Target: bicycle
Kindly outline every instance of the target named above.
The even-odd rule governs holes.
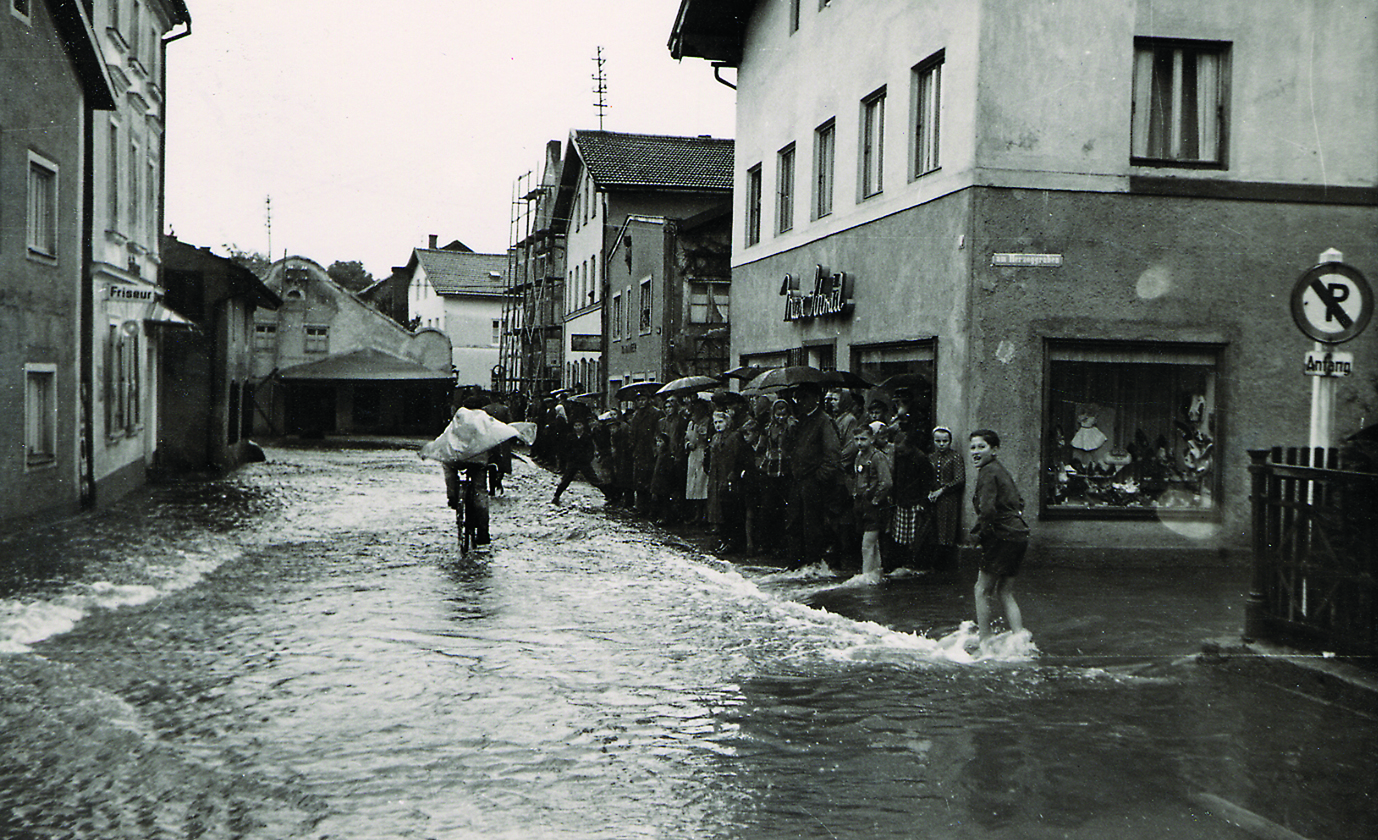
[[[483,469],[482,465],[451,463],[442,463],[447,487],[447,496],[450,506],[455,509],[457,545],[461,558],[467,557],[470,550],[479,542],[487,542],[480,502],[477,497],[472,469]]]

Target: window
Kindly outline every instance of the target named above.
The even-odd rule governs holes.
[[[120,194],[120,177],[119,166],[122,148],[118,124],[111,122],[109,130],[109,146],[107,152],[108,180],[107,187],[107,219],[112,230],[119,230]]]
[[[835,156],[835,121],[830,119],[815,130],[814,157],[814,218],[820,218],[828,215],[832,212],[833,200],[833,176]]]
[[[139,0],[133,0],[130,15],[130,23],[128,28],[129,40],[129,50],[131,59],[138,60],[141,54],[140,36],[141,24],[141,5]]]
[[[649,277],[641,281],[639,306],[640,310],[639,323],[639,330],[641,334],[649,334],[651,329],[651,281]]]
[[[129,188],[127,200],[128,210],[128,225],[125,229],[129,234],[131,238],[135,238],[140,230],[140,202],[141,194],[140,175],[142,167],[140,157],[140,150],[137,144],[131,143],[129,161]]]
[[[1220,347],[1208,345],[1090,342],[1050,342],[1048,349],[1048,377],[1043,502],[1044,511],[1073,515],[1120,516],[1155,516],[1167,511],[1201,512],[1214,510],[1218,490],[1218,472],[1213,464],[1219,449],[1215,436],[1220,426],[1216,401]]]
[[[147,237],[146,242],[152,246],[156,245],[158,241],[157,220],[157,199],[156,192],[158,179],[157,174],[157,162],[150,158],[147,162],[147,177],[145,181],[145,210],[147,226]]]
[[[305,336],[304,351],[308,353],[323,353],[328,352],[328,340],[329,326],[305,326]]]
[[[25,365],[25,441],[26,467],[34,467],[52,464],[56,459],[57,407],[56,400],[56,364],[31,363]]]
[[[689,322],[694,323],[728,323],[730,319],[730,284],[710,281],[698,281],[690,280],[689,285]]]
[[[861,194],[863,198],[880,193],[883,188],[883,142],[885,99],[885,89],[882,88],[862,101],[861,135],[860,140]]]
[[[268,323],[256,323],[254,327],[254,350],[258,352],[274,352],[277,348],[277,325]]]
[[[1191,42],[1141,38],[1135,40],[1135,56],[1131,129],[1131,155],[1135,162],[1224,165],[1226,63],[1227,45],[1216,42]]]
[[[612,336],[613,340],[619,340],[622,338],[623,300],[620,292],[613,295],[612,300],[612,316],[611,320]]]
[[[794,180],[795,145],[791,143],[779,152],[777,164],[778,168],[777,179],[777,232],[781,233],[791,230],[793,226]]]
[[[800,23],[800,10],[801,0],[791,0],[790,5],[790,15],[789,30],[791,34],[799,30]]]
[[[501,338],[501,325],[502,323],[500,319],[493,319],[491,323],[492,327],[491,336],[491,345],[496,346],[500,344]]]
[[[105,358],[106,433],[109,438],[134,434],[140,426],[140,328],[138,322],[127,321],[122,324],[110,324],[108,329]]]
[[[13,15],[26,23],[31,23],[31,0],[12,0],[11,9]]]
[[[596,303],[599,299],[599,294],[601,287],[598,276],[597,261],[597,255],[595,254],[590,257],[589,266],[589,282],[590,284],[589,295],[590,302]]]
[[[761,166],[758,164],[747,170],[745,224],[746,222],[745,241],[746,246],[757,244],[760,240],[761,218],[762,182]]]
[[[941,97],[941,73],[944,55],[941,51],[915,67],[913,71],[914,119],[912,178],[916,178],[939,168],[939,128]]]
[[[52,259],[57,258],[58,182],[58,167],[30,151],[29,157],[27,236],[28,250],[30,254]]]

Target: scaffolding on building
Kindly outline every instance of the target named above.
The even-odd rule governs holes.
[[[556,185],[546,182],[553,173],[548,172],[538,181],[535,172],[527,171],[515,180],[512,192],[508,252],[508,283],[505,291],[497,377],[502,377],[501,391],[519,395],[526,406],[536,405],[559,386],[563,352],[562,325],[559,321],[560,309],[555,304],[562,294],[561,246],[550,222]]]

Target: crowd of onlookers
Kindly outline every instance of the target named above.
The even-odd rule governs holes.
[[[557,505],[569,483],[580,476],[601,490],[609,504],[663,524],[711,529],[720,552],[768,556],[793,568],[823,561],[834,567],[878,575],[885,569],[956,570],[966,469],[948,428],[928,428],[926,406],[915,405],[910,391],[874,392],[864,405],[860,393],[840,387],[803,383],[769,394],[744,395],[733,391],[671,395],[640,394],[625,406],[598,413],[567,397],[549,401],[527,414],[539,426],[532,455],[561,474],[553,500]]]

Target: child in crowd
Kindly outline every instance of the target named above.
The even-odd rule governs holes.
[[[862,577],[870,581],[879,582],[882,570],[880,550],[880,535],[883,529],[885,512],[892,486],[892,469],[889,455],[877,445],[877,438],[886,425],[878,421],[857,428],[854,437],[857,450],[851,474],[851,484],[857,528],[861,531]]]
[[[1029,527],[1022,517],[1024,502],[1009,473],[998,459],[1001,438],[994,430],[980,429],[969,435],[971,457],[977,471],[973,502],[977,518],[971,534],[982,550],[975,596],[980,641],[984,643],[991,635],[991,616],[996,596],[1000,598],[1010,630],[1017,633],[1023,630],[1022,616],[1014,595],[1014,583],[1027,548]]]

